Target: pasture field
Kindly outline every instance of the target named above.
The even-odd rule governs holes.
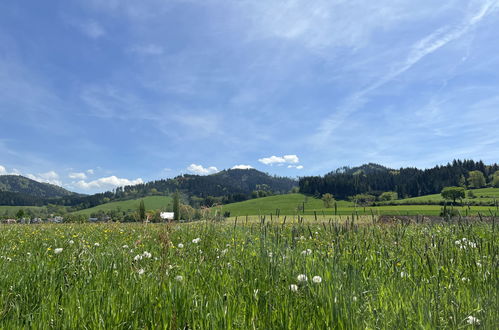
[[[336,328],[340,329],[471,328],[496,329],[499,322],[499,239],[496,223],[462,223],[414,225],[382,225],[344,226],[334,223],[307,222],[301,223],[238,223],[232,222],[201,222],[171,225],[161,224],[103,224],[1,225],[0,233],[0,328],[112,329],[313,329]]]
[[[248,200],[242,202],[227,204],[220,207],[223,212],[230,212],[230,216],[263,215],[278,214],[285,215],[313,215],[314,211],[318,216],[324,215],[328,217],[336,214],[334,208],[325,208],[322,200],[301,194],[285,194]],[[355,207],[353,203],[346,201],[337,201],[337,206],[336,215],[350,215],[354,214],[364,215],[368,215],[372,214],[379,215],[385,214],[390,215],[433,215],[437,216],[441,213],[442,206],[438,205],[391,205],[371,206],[363,207],[359,206]],[[490,213],[499,215],[499,211],[496,207],[486,206],[454,207],[463,215],[477,215],[479,212],[484,215],[490,215]],[[305,206],[305,212],[298,210],[298,206],[303,206],[303,202]]]
[[[141,200],[144,200],[144,205],[147,211],[165,208],[168,204],[172,204],[172,198],[169,196],[148,196],[143,198],[121,201],[111,202],[99,205],[94,207],[81,210],[74,212],[74,214],[82,214],[89,215],[93,213],[98,213],[102,211],[108,211],[120,209],[122,211],[137,211]]]
[[[25,210],[26,211],[30,210],[34,212],[33,213],[37,214],[42,212],[45,208],[46,207],[28,206],[7,206],[4,205],[0,206],[0,216],[7,216],[5,217],[11,216],[15,216],[16,213],[21,209]]]
[[[475,202],[483,202],[492,203],[496,200],[499,200],[499,188],[482,188],[478,189],[466,190],[466,198],[462,200],[464,204]],[[444,200],[440,194],[432,194],[428,195],[408,198],[392,201],[389,203],[402,204],[412,204],[433,203],[437,203],[444,202]],[[476,198],[468,198],[468,191],[472,191]]]

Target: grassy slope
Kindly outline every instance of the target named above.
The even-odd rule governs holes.
[[[484,188],[480,189],[475,189],[471,190],[477,198],[471,199],[466,198],[462,201],[465,203],[469,201],[471,202],[473,201],[475,202],[480,201],[487,202],[491,202],[495,199],[499,199],[499,188]],[[405,204],[416,203],[416,204],[423,203],[430,201],[433,203],[437,202],[436,203],[444,201],[444,200],[440,194],[431,194],[433,195],[428,195],[397,200],[395,203]],[[466,197],[467,195],[470,190],[466,190]]]
[[[95,212],[104,211],[114,210],[119,209],[123,211],[132,210],[137,210],[139,206],[140,200],[144,200],[144,204],[147,211],[152,210],[161,209],[172,203],[172,198],[168,196],[148,196],[143,198],[123,201],[111,202],[75,212],[75,214],[90,214]]]
[[[292,215],[297,213],[297,206],[306,200],[305,207],[305,215],[309,215],[314,214],[314,210],[320,217],[324,213],[326,216],[334,214],[334,208],[325,209],[321,200],[310,197],[300,194],[286,194],[250,200],[242,202],[229,204],[223,206],[223,211],[227,211],[231,212],[231,216],[264,215],[275,214],[278,208],[281,215]],[[419,214],[430,215],[438,215],[441,210],[441,205],[397,205],[393,206],[359,207],[355,208],[352,203],[345,201],[338,201],[338,215],[350,215],[356,212],[359,214],[371,214],[371,210],[375,214],[406,215],[406,214],[413,215]],[[465,207],[458,208],[463,215],[468,214],[476,214],[479,212],[483,214],[489,214],[489,210],[495,213],[499,213],[495,208],[489,207],[480,207],[474,206],[469,209]]]
[[[35,214],[39,213],[45,207],[29,206],[0,206],[0,216],[4,216],[6,213],[10,216],[14,216],[20,209],[27,211],[28,209],[32,210]]]

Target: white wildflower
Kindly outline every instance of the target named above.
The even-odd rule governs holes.
[[[137,255],[134,257],[134,261],[139,261],[143,259],[143,256],[141,255]]]
[[[295,284],[291,284],[290,286],[290,290],[293,292],[297,292],[298,290],[298,286]]]
[[[123,249],[127,249],[130,247],[127,245],[123,245],[122,247]]]
[[[95,248],[96,247],[99,247],[101,245],[98,243],[94,243]]]
[[[179,275],[178,274],[175,278],[176,281],[181,282],[183,281],[183,276]]]
[[[310,255],[312,254],[312,250],[310,249],[305,249],[307,250],[303,250],[301,253],[301,255],[306,255],[304,256]]]
[[[5,259],[9,262],[10,262],[13,260],[9,257],[8,257]]]
[[[27,252],[27,256],[30,257],[32,254],[29,252]]]
[[[137,271],[137,272],[139,275],[143,275],[145,272],[146,271],[142,268]]]
[[[73,240],[69,240],[69,242],[67,242],[71,245],[75,243],[74,242]]]
[[[147,251],[144,251],[142,255],[144,258],[151,258],[152,256],[152,254]]]
[[[473,325],[478,325],[480,324],[480,320],[479,319],[475,317],[470,315],[470,316],[466,317],[468,318],[466,319],[468,324]]]
[[[192,243],[197,244],[199,243],[201,239],[199,237],[194,239],[193,238]]]
[[[184,245],[181,243],[179,243],[178,246],[178,248],[182,249],[183,247],[184,249]]]
[[[306,282],[308,279],[306,275],[305,274],[301,274],[297,276],[297,280],[300,282]]]
[[[62,253],[63,249],[64,248],[56,248],[55,250],[54,248],[54,253],[57,254],[58,254]]]
[[[355,296],[354,295],[352,299],[355,303],[357,301],[357,297]]]
[[[400,274],[401,279],[402,278],[404,278],[408,277],[408,274],[406,272],[402,271]]]
[[[464,277],[460,280],[463,282],[469,282],[470,281],[469,278]]]
[[[319,276],[314,276],[312,279],[313,282],[317,284],[321,283],[322,282],[322,278]]]

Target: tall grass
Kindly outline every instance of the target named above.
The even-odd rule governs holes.
[[[235,223],[200,223],[169,226],[149,224],[2,226],[0,232],[0,328],[107,328],[272,329],[373,328],[452,328],[471,327],[496,328],[499,323],[498,264],[499,241],[496,228],[486,223],[457,224],[362,226],[340,225],[333,223],[309,223],[248,222]],[[307,275],[307,282],[297,281],[300,274]],[[312,282],[313,276],[321,276],[321,283]],[[290,290],[293,283],[298,290]],[[57,248],[64,249],[56,255]]]

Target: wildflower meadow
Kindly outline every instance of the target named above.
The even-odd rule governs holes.
[[[338,224],[334,222],[284,223],[278,219],[271,223],[204,222],[181,224],[71,224],[49,225],[5,225],[0,227],[0,328],[116,329],[328,329],[478,328],[493,329],[499,325],[499,279],[498,265],[499,239],[495,223],[464,223],[365,225]]]

